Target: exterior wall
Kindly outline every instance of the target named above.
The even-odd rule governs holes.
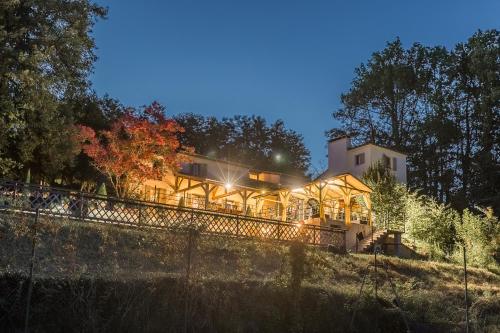
[[[385,155],[389,157],[391,162],[391,169],[393,174],[398,181],[402,183],[407,183],[406,166],[406,155],[396,152],[395,151],[372,145],[368,145],[371,151],[371,158],[370,163],[372,164],[378,161],[382,160],[383,156]],[[395,172],[392,168],[393,158],[397,158],[397,169]]]
[[[348,172],[349,169],[347,152],[350,147],[350,139],[347,137],[343,137],[330,142],[328,146],[328,170],[332,171],[337,174]]]
[[[351,174],[361,179],[364,173],[368,168],[372,163],[373,165],[372,158],[373,153],[370,145],[366,145],[354,149],[348,150],[346,154],[349,167],[348,170]],[[355,156],[359,154],[365,153],[365,162],[362,164],[356,166],[355,160]]]
[[[196,156],[190,157],[191,162],[186,163],[181,164],[181,172],[184,173],[189,174],[189,169],[191,165],[195,163],[199,164],[206,165],[206,175],[202,176],[205,178],[221,181],[225,183],[234,183],[237,179],[244,178],[248,178],[249,169],[235,164],[221,162],[221,161],[212,160]]]
[[[382,159],[385,154],[391,161],[391,171],[392,169],[393,158],[397,159],[397,171],[392,171],[397,180],[402,183],[407,183],[406,162],[406,155],[392,150],[372,144],[363,145],[355,148],[351,148],[350,138],[345,137],[333,141],[329,143],[328,152],[328,167],[330,172],[334,175],[345,173],[350,173],[356,177],[361,178],[363,174],[371,165],[376,163]],[[358,165],[355,164],[355,156],[364,153],[365,163]]]
[[[280,174],[269,172],[258,172],[252,171],[247,167],[228,162],[213,160],[197,156],[190,157],[190,162],[183,163],[181,166],[181,172],[185,174],[190,174],[191,165],[195,164],[206,165],[206,174],[202,175],[202,178],[206,178],[232,184],[239,179],[251,178],[252,179],[277,184],[279,184],[281,180]]]
[[[279,184],[280,182],[280,175],[278,174],[268,173],[260,172],[258,175],[258,180],[276,184]]]
[[[349,227],[346,233],[346,247],[347,249],[351,249],[353,251],[355,250],[356,242],[356,234],[360,232],[362,232],[365,238],[370,236],[372,231],[372,228],[368,225],[352,223]]]

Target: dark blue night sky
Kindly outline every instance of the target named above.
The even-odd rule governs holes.
[[[478,29],[500,28],[500,0],[375,1],[219,1],[215,0],[195,1],[145,1],[99,0],[100,4],[109,7],[109,19],[98,23],[94,30],[99,56],[92,79],[94,88],[100,96],[106,93],[127,105],[138,106],[157,100],[166,106],[169,113],[191,112],[221,117],[239,114],[254,114],[263,116],[270,121],[283,118],[287,126],[302,134],[312,154],[312,165],[320,165],[326,154],[324,131],[336,125],[331,113],[340,106],[340,94],[348,89],[353,76],[354,68],[369,58],[372,52],[383,48],[386,42],[399,36],[406,47],[416,41],[428,45],[443,45],[451,47],[458,42],[464,41]]]

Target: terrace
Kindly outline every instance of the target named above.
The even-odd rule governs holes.
[[[79,222],[111,224],[117,226],[150,230],[162,230],[182,233],[194,230],[203,234],[223,235],[230,237],[255,238],[282,241],[291,241],[299,239],[311,245],[328,246],[333,246],[339,251],[345,251],[345,234],[343,230],[299,223],[291,223],[256,217],[224,213],[189,207],[155,203],[137,200],[128,200],[52,187],[35,185],[12,181],[0,181],[0,213],[53,217],[55,222],[61,218]]]
[[[285,222],[297,222],[322,226],[331,226],[347,228],[353,223],[371,225],[371,211],[370,188],[357,178],[350,174],[330,175],[326,173],[312,181],[277,173],[253,170],[247,166],[231,162],[211,159],[203,156],[196,155],[177,172],[167,174],[160,180],[147,180],[144,184],[142,192],[144,200],[176,206],[194,208],[228,214],[262,218]]]

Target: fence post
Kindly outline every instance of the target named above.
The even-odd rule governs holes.
[[[143,209],[141,204],[139,204],[138,207],[139,212],[138,213],[138,225],[141,226],[142,224],[142,213]]]
[[[277,239],[280,240],[280,224],[282,223],[278,222],[276,223],[278,223],[277,226]]]
[[[194,211],[192,207],[191,208],[191,220],[189,224],[190,224],[191,227],[194,223]]]
[[[84,200],[83,193],[81,192],[79,192],[80,200],[80,219],[82,219],[83,221],[84,215]]]
[[[192,254],[194,242],[195,232],[190,225],[188,232],[187,256],[186,271],[185,297],[184,310],[184,332],[187,333],[189,328],[189,322],[188,318],[191,292],[190,280],[191,276],[191,268]]]
[[[314,226],[313,231],[313,244],[314,244],[318,243],[316,241],[316,229]]]
[[[37,225],[39,217],[39,207],[37,203],[35,218],[33,225],[33,229],[32,248],[30,262],[30,268],[28,280],[29,280],[27,296],[26,305],[25,319],[24,328],[24,332],[27,333],[29,332],[29,321],[31,301],[32,294],[33,288],[33,276],[35,260],[36,250]]]
[[[238,214],[236,217],[236,236],[239,236],[239,228],[240,220]]]

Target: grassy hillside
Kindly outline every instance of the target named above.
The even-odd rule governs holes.
[[[59,220],[42,220],[37,225],[34,290],[30,322],[33,329],[40,332],[75,331],[121,331],[172,332],[183,331],[228,332],[349,332],[354,308],[358,311],[354,323],[354,332],[405,332],[405,326],[401,316],[392,306],[393,296],[383,269],[379,268],[378,300],[374,298],[373,282],[368,280],[364,295],[359,297],[361,282],[372,257],[367,255],[338,255],[300,245],[193,235],[190,248],[188,235],[124,229],[118,227]],[[392,258],[381,256],[394,283],[413,331],[428,332],[462,331],[464,317],[462,268],[451,264]],[[25,305],[26,279],[29,269],[33,230],[31,218],[0,214],[0,332],[22,327]],[[469,268],[470,314],[476,331],[500,332],[500,276],[496,273],[474,268]]]

